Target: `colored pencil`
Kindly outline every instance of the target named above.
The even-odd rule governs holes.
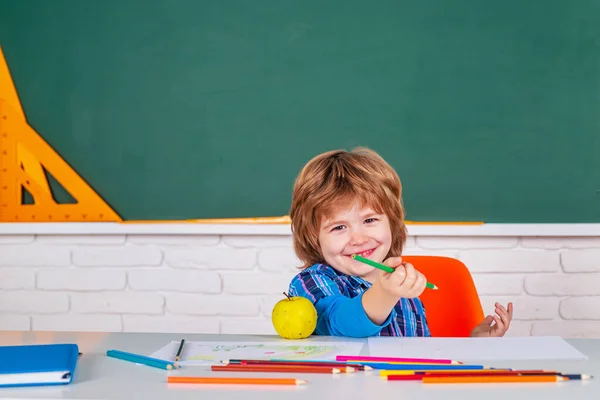
[[[394,272],[394,269],[392,268],[376,262],[372,260],[362,257],[354,253],[351,257],[359,261],[384,271],[390,273]],[[427,281],[426,286],[426,287],[430,289],[437,290],[438,288],[437,286]]]
[[[412,374],[414,375],[397,375],[381,376],[381,379],[389,381],[422,381],[423,377],[423,375],[416,375]]]
[[[440,377],[455,376],[487,376],[494,375],[492,376],[509,375],[519,375],[511,370],[498,370],[498,372],[494,372],[487,370],[484,371],[480,370],[474,370],[452,371],[445,370],[439,371],[413,370],[402,371],[390,370],[380,370],[380,376],[398,376],[417,375],[421,377],[428,376]]]
[[[307,373],[340,374],[341,370],[337,368],[325,367],[297,366],[277,366],[255,365],[245,365],[239,364],[237,365],[223,365],[225,366],[215,365],[211,366],[211,371],[248,372],[281,372],[288,373],[290,372]]]
[[[337,362],[315,361],[297,361],[275,360],[223,360],[221,364],[230,365],[256,365],[254,364],[263,365],[287,365],[310,366],[319,366],[337,368],[352,368],[357,371],[369,371],[374,369],[372,367],[356,364]]]
[[[430,364],[403,364],[371,363],[366,363],[364,364],[370,366],[373,368],[379,370],[479,370],[488,369],[488,367],[481,365],[452,365]]]
[[[554,371],[538,370],[521,370],[500,369],[496,370],[483,370],[461,371],[457,370],[451,371],[424,371],[419,373],[429,376],[449,376],[472,375],[476,375],[487,376],[491,375],[495,376],[506,375],[534,375],[557,374],[559,373]]]
[[[175,357],[175,361],[180,361],[181,355],[183,350],[185,339],[182,339],[179,346],[177,353]]]
[[[507,372],[490,373],[480,372],[458,373],[431,373],[419,374],[424,377],[445,377],[468,376],[537,376],[559,376],[567,378],[570,380],[586,380],[594,378],[590,375],[582,374],[566,374],[558,372],[552,371],[505,371]]]
[[[415,358],[388,357],[366,356],[359,356],[341,355],[336,356],[336,361],[342,362],[387,362],[389,363],[394,362],[417,363],[445,364],[462,364],[459,362],[454,360],[446,359],[437,359]]]
[[[566,378],[569,380],[586,380],[593,379],[593,377],[592,375],[584,374],[568,374],[560,373],[559,376]]]
[[[270,368],[298,368],[300,369],[305,368],[328,369],[335,369],[341,372],[352,373],[360,370],[358,367],[349,365],[348,366],[332,365],[306,365],[296,364],[274,363],[268,363],[264,364],[260,363],[251,363],[247,364],[243,363],[244,364],[228,364],[226,365],[234,366],[251,367],[258,366]]]
[[[558,376],[566,378],[570,380],[586,380],[593,379],[593,376],[584,374],[566,374],[555,371],[535,370],[506,370],[460,371],[430,372],[432,371],[387,371],[383,370],[379,372],[381,377],[391,381],[398,380],[421,380],[425,378],[441,378],[464,377],[481,377],[524,376]]]
[[[462,371],[459,370],[437,371],[426,371],[422,373],[429,375],[448,374],[456,375],[465,374],[472,374],[485,375],[483,374],[492,375],[498,375],[507,374],[511,375],[518,374],[536,374],[559,373],[555,371],[541,370],[524,370],[502,369],[486,369],[482,370]]]
[[[424,378],[430,376],[426,374],[417,373],[415,374],[405,374],[399,375],[393,374],[380,376],[381,380],[394,381],[422,381]],[[437,376],[439,375],[433,375],[430,377],[448,377],[444,375]],[[472,376],[470,375],[463,375],[466,376]],[[455,376],[454,374],[449,376]],[[462,375],[456,375],[459,376],[464,376]]]
[[[415,369],[410,370],[379,370],[379,376],[401,375],[425,374],[450,374],[457,375],[478,374],[482,375],[481,370],[474,369],[460,370],[435,370]],[[501,372],[510,372],[510,370],[498,370]],[[491,373],[487,375],[493,375]]]
[[[318,365],[351,366],[355,366],[346,364],[348,363],[334,361],[308,360],[297,360],[275,359],[231,359],[229,360],[223,360],[222,363],[242,364],[259,363],[282,363],[298,365],[302,364],[311,365]]]
[[[171,363],[168,361],[158,359],[121,351],[117,350],[108,350],[105,354],[109,357],[120,359],[122,360],[150,366],[157,368],[169,370],[179,368],[178,364]]]
[[[167,376],[167,383],[207,384],[254,384],[277,385],[299,385],[307,383],[308,381],[290,378],[245,378],[223,377],[194,377],[172,376]]]
[[[460,366],[464,364],[445,364],[426,362],[400,362],[392,361],[394,362],[372,361],[363,361],[359,362],[351,361],[346,362],[351,365],[356,364],[363,365],[361,364],[370,365],[446,365],[452,368],[456,366]]]
[[[428,363],[417,363],[401,362],[395,361],[387,363],[382,361],[362,361],[360,364],[356,361],[347,361],[348,365],[352,366],[357,365],[364,365],[369,366],[373,369],[384,369],[387,365],[402,366],[416,366],[423,367],[434,366],[442,368],[444,367],[450,369],[456,368],[460,369],[466,364],[450,364]]]
[[[166,360],[149,357],[138,354],[126,352],[118,350],[111,350],[107,352],[107,356],[110,351],[110,356],[116,358],[136,363],[148,365],[153,364],[166,364],[166,367],[163,369],[176,369],[181,367],[176,363]]]
[[[434,377],[424,376],[422,380],[423,383],[433,384],[446,383],[513,383],[546,382],[559,382],[568,380],[568,378],[554,375],[546,375],[540,376],[536,375],[502,376],[487,375],[489,376],[462,376],[440,377]]]

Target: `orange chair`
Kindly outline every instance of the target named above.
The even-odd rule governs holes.
[[[472,329],[483,321],[485,317],[477,291],[470,273],[465,265],[460,261],[454,258],[437,256],[407,256],[402,257],[404,261],[411,263],[419,271],[426,276],[428,281],[438,286],[438,290],[426,289],[420,297],[425,307],[428,323],[432,337],[468,337]]]

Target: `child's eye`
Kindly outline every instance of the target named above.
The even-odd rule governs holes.
[[[332,228],[332,231],[338,231],[343,229],[345,227],[342,225],[337,225],[339,226],[334,226],[336,227]]]
[[[364,221],[367,223],[371,223],[377,221],[377,219],[375,218],[369,218]]]

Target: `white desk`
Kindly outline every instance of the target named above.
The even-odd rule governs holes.
[[[334,375],[292,373],[288,375],[308,380],[308,384],[301,386],[263,386],[166,384],[167,374],[236,376],[240,373],[212,372],[206,367],[187,367],[171,372],[106,357],[105,350],[116,349],[141,354],[149,355],[172,340],[180,340],[182,335],[170,334],[43,332],[30,332],[0,331],[0,345],[11,345],[40,343],[77,343],[83,354],[79,361],[72,383],[65,386],[0,389],[0,398],[17,399],[113,399],[122,400],[212,399],[222,395],[224,399],[266,400],[375,399],[424,399],[465,400],[471,399],[500,400],[516,400],[539,396],[545,400],[565,399],[574,400],[600,398],[600,340],[584,339],[567,340],[587,356],[590,360],[552,361],[487,362],[483,364],[496,367],[542,369],[554,369],[563,372],[591,374],[596,378],[589,381],[576,381],[556,383],[488,384],[431,384],[425,385],[420,382],[387,382],[380,379],[377,371]],[[259,336],[214,335],[185,335],[185,340],[234,341],[252,341],[279,338]],[[288,377],[285,373],[270,374],[252,373],[253,377],[269,376]],[[366,339],[362,354],[368,354]],[[318,337],[319,341],[336,339]]]

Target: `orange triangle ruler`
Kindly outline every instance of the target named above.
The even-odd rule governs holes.
[[[0,49],[0,222],[122,222],[121,218],[37,133],[27,122],[17,93],[1,48]],[[54,177],[69,193],[77,201],[73,204],[58,204],[53,197],[44,169]],[[33,204],[23,204],[23,189],[27,190],[33,198]]]

